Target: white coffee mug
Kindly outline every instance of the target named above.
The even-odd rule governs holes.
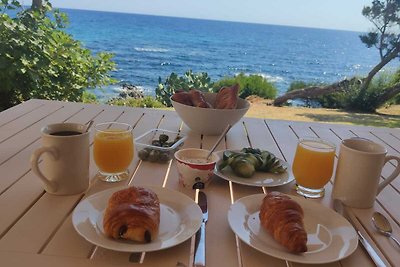
[[[400,158],[396,156],[388,155],[385,147],[370,140],[361,138],[351,138],[342,141],[340,148],[339,157],[335,177],[332,195],[334,199],[340,199],[345,205],[356,208],[368,208],[372,207],[376,197],[382,190],[386,186],[400,174]],[[379,183],[380,177],[384,166],[389,160],[393,160],[398,161],[395,170],[383,182]]]
[[[46,192],[57,195],[69,195],[81,193],[87,189],[89,185],[89,132],[85,132],[86,126],[81,124],[73,123],[59,123],[47,125],[41,129],[41,133],[42,147],[35,150],[31,157],[31,166],[34,173],[43,181]],[[40,159],[44,159],[43,160],[39,166]]]

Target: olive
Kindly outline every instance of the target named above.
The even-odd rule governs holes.
[[[161,144],[159,140],[153,140],[152,143],[153,146],[161,146]]]
[[[168,141],[169,137],[168,135],[164,134],[160,134],[159,139],[160,143],[164,143]]]
[[[160,153],[159,157],[159,161],[161,162],[165,162],[169,160],[170,158],[168,153]]]
[[[140,158],[142,160],[147,160],[149,156],[149,151],[145,149],[141,150],[138,152],[139,159]]]
[[[148,160],[152,162],[154,162],[158,161],[160,152],[157,150],[152,150],[149,155]]]

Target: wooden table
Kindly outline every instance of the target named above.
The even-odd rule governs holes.
[[[85,194],[69,196],[56,196],[45,193],[40,180],[32,172],[30,166],[30,156],[34,150],[40,146],[40,129],[47,124],[59,122],[75,122],[84,124],[91,120],[96,122],[115,121],[127,122],[134,125],[134,135],[137,136],[153,128],[162,128],[172,130],[180,130],[189,136],[183,147],[210,148],[216,140],[218,136],[204,136],[191,132],[181,121],[175,112],[150,109],[116,107],[101,105],[38,100],[31,100],[0,113],[0,266],[125,266],[140,265],[134,261],[142,261],[141,266],[192,266],[194,250],[194,237],[172,248],[140,255],[112,251],[95,246],[85,240],[74,230],[71,219],[72,211],[82,199],[96,192],[112,187],[126,184],[162,186],[182,192],[194,198],[194,191],[182,188],[178,183],[178,177],[174,160],[167,164],[159,164],[141,161],[136,157],[129,168],[133,178],[117,184],[108,184],[92,178],[90,187]],[[298,138],[306,136],[317,136],[339,144],[342,139],[357,136],[368,138],[384,145],[390,154],[400,155],[400,130],[394,129],[319,123],[312,123],[244,118],[229,131],[225,141],[220,144],[218,149],[237,149],[250,146],[269,150],[291,164]],[[301,264],[289,263],[259,252],[236,238],[227,221],[227,212],[231,204],[236,200],[247,195],[266,192],[271,188],[261,188],[234,184],[219,178],[214,178],[210,186],[205,189],[209,200],[209,220],[207,224],[207,266],[300,266]],[[356,221],[357,227],[380,251],[391,265],[400,267],[400,249],[388,238],[376,232],[371,222],[372,211],[380,211],[389,217],[394,230],[394,235],[400,238],[400,179],[397,179],[383,190],[372,209],[354,209],[350,211]],[[360,244],[353,255],[343,260],[320,266],[375,266]],[[318,201],[327,206],[331,206],[331,196],[332,184],[326,186],[327,195],[322,199],[309,201]],[[273,189],[288,193],[293,193],[294,183]],[[395,167],[391,164],[387,164],[382,175],[387,176]],[[91,158],[90,173],[91,177],[95,177],[97,169]]]

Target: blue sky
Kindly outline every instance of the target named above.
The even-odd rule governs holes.
[[[80,0],[76,1],[68,0],[50,0],[54,7],[107,11],[180,17],[246,22],[309,27],[317,28],[338,29],[360,31],[366,32],[372,28],[372,24],[360,14],[363,6],[371,4],[372,0],[262,0],[112,0]]]

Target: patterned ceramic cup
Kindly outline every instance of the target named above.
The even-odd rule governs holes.
[[[219,157],[213,152],[207,161],[206,158],[209,152],[209,150],[190,148],[177,151],[174,155],[176,160],[177,168],[179,175],[179,181],[182,186],[189,188],[193,188],[194,184],[199,183],[203,183],[205,187],[210,181],[212,177],[214,168]]]

